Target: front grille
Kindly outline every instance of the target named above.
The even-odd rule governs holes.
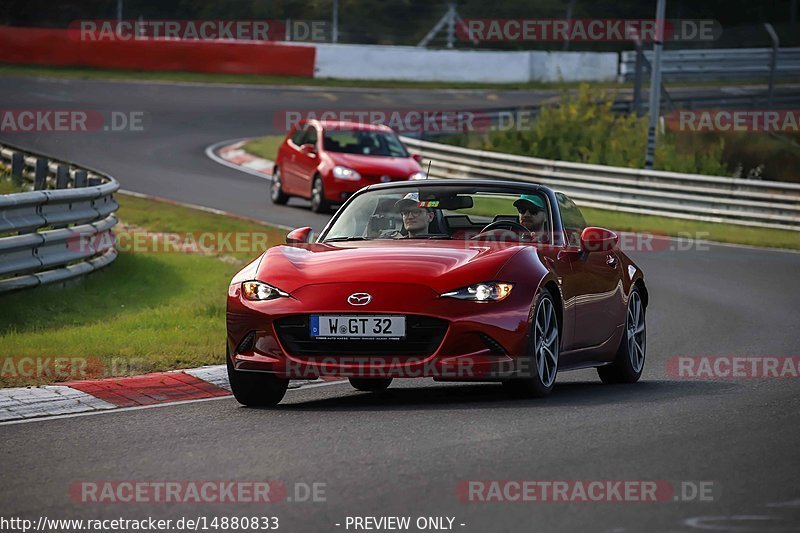
[[[275,328],[280,341],[288,353],[294,356],[428,356],[434,353],[441,343],[448,327],[447,321],[430,317],[410,315],[406,316],[406,338],[402,340],[326,340],[311,339],[309,315],[298,315],[275,320]]]

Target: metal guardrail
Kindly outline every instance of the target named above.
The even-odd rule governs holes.
[[[32,191],[0,195],[0,293],[66,280],[94,271],[111,263],[117,255],[111,230],[118,221],[114,213],[119,206],[112,196],[119,188],[119,183],[110,176],[39,154],[32,154],[3,142],[0,146],[0,162],[10,167],[15,181],[21,185],[27,180],[32,181]]]
[[[800,231],[800,184],[688,174],[566,162],[469,149],[405,137],[402,142],[432,162],[430,174],[431,178],[456,178],[499,179],[540,183],[566,193],[580,206],[618,210],[626,212],[712,222],[721,222],[750,226]]]
[[[769,48],[738,48],[732,49],[683,50],[666,50],[662,52],[662,79],[666,81],[736,79],[767,79],[770,75],[773,50]],[[800,48],[778,48],[775,57],[775,76],[783,78],[800,78]],[[621,53],[620,62],[620,76],[626,81],[632,81],[636,73],[636,51],[626,51]],[[644,51],[644,55],[648,62],[652,61],[653,51]]]

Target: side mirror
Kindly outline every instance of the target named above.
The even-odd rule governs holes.
[[[411,155],[413,159],[420,164],[422,164],[423,160],[423,158],[421,154],[419,153],[415,153]]]
[[[587,227],[581,232],[580,241],[582,251],[588,252],[607,251],[611,250],[618,244],[619,238],[617,234],[607,229],[598,227]]]
[[[311,235],[312,227],[302,227],[294,230],[287,234],[286,239],[286,244],[303,244],[308,243]]]
[[[307,143],[300,146],[300,150],[304,153],[309,154],[316,154],[317,152],[315,145],[310,143]]]

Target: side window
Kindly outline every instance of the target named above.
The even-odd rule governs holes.
[[[562,193],[556,193],[556,195],[561,215],[562,225],[565,231],[568,246],[580,246],[580,235],[587,225],[583,216],[580,210],[574,202]]]
[[[302,142],[302,139],[305,133],[305,129],[299,125],[291,135],[291,140],[295,145],[300,146]]]
[[[312,144],[316,146],[317,142],[317,129],[313,126],[309,125],[306,129],[305,134],[302,140],[302,144]]]

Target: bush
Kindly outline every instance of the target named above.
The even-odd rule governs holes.
[[[593,90],[586,84],[582,84],[576,94],[564,91],[560,104],[542,107],[531,129],[494,132],[471,138],[451,138],[448,142],[480,149],[566,161],[636,168],[644,167],[648,121],[647,117],[638,117],[634,114],[618,114],[613,111],[614,95],[604,90]],[[711,139],[693,134],[668,133],[659,135],[655,161],[655,169],[715,175],[729,175],[730,171],[721,159],[725,147],[724,138]]]

